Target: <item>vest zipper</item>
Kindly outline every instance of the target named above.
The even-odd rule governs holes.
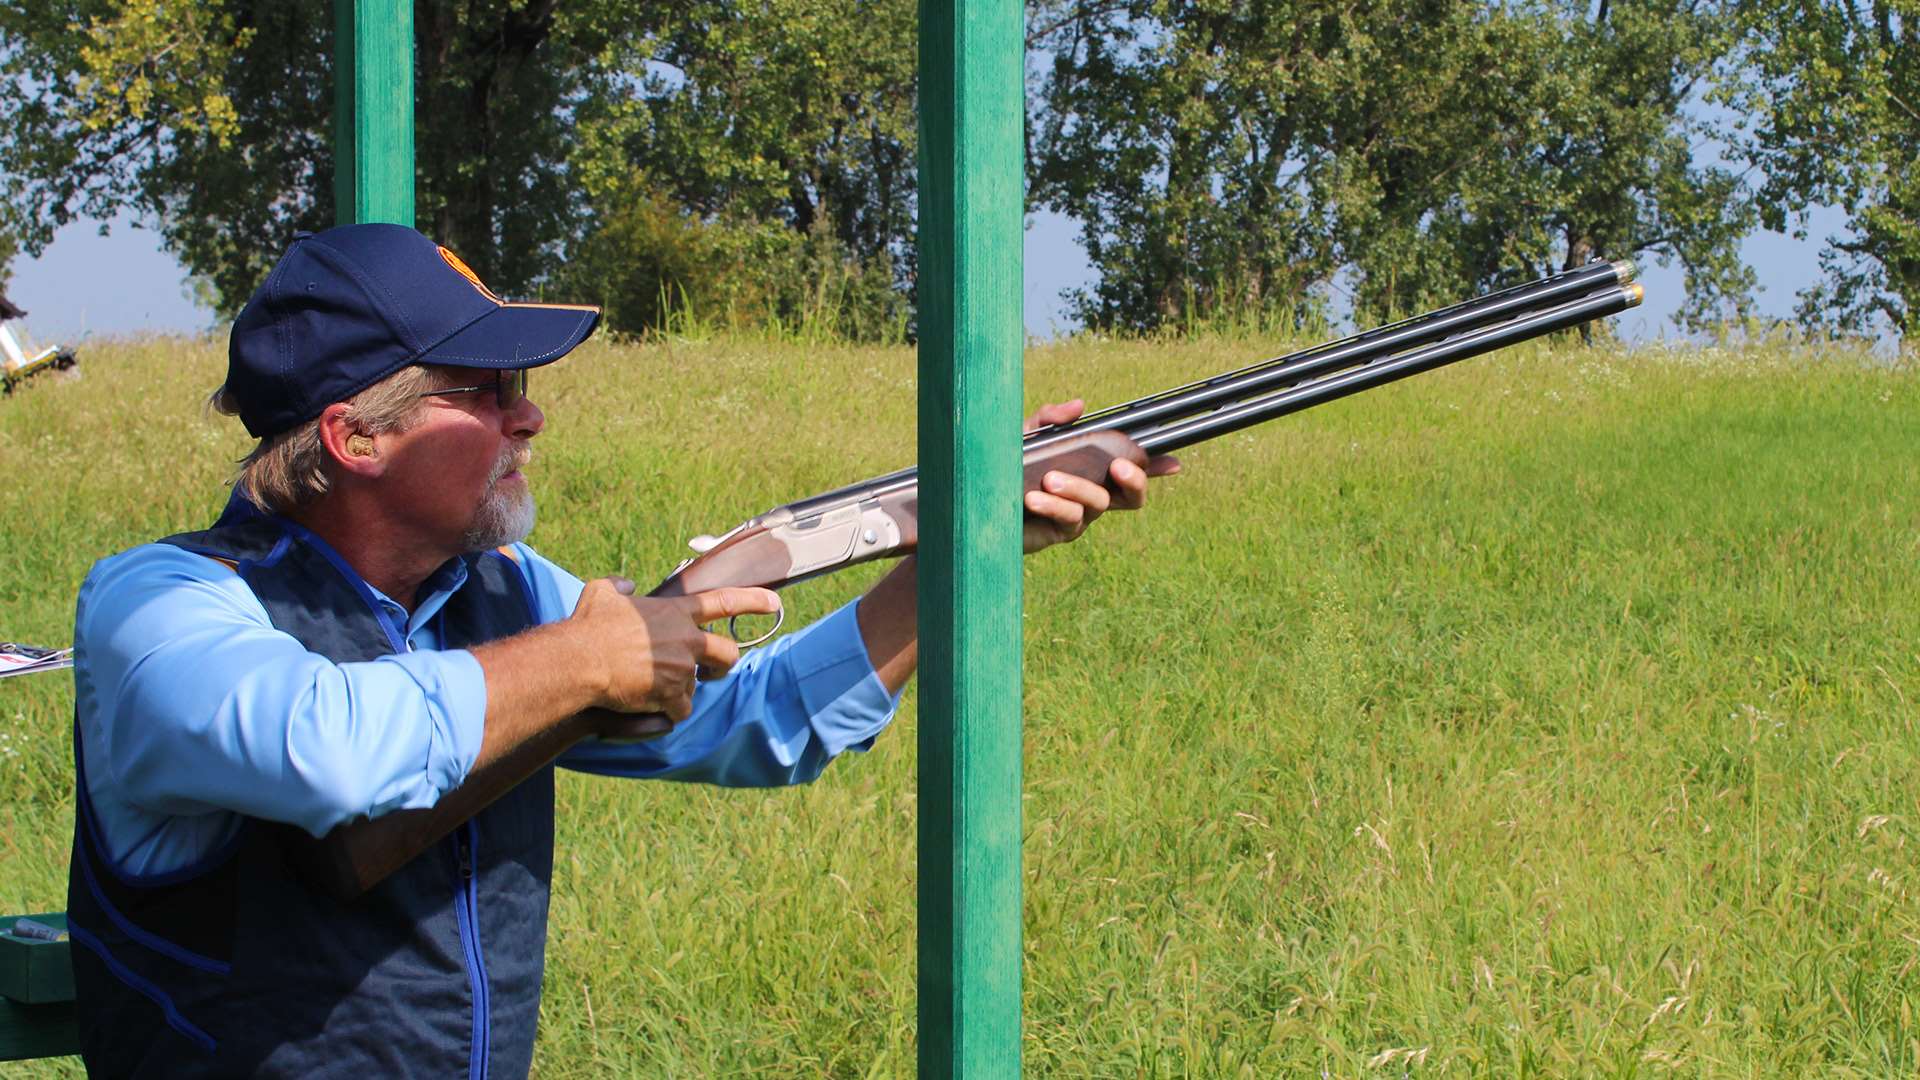
[[[454,834],[459,877],[455,908],[456,920],[464,949],[473,1005],[472,1030],[469,1075],[470,1080],[483,1080],[488,1074],[490,1034],[490,1001],[483,955],[479,939],[477,874],[476,870],[477,826],[470,820]]]

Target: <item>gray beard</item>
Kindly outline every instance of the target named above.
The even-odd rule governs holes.
[[[524,465],[531,455],[521,457],[510,447],[497,465],[485,496],[464,536],[465,549],[471,552],[486,551],[524,540],[530,533],[535,523],[535,506],[530,490],[525,489],[515,492],[500,490],[499,479],[518,465]]]
[[[536,511],[530,492],[509,493],[495,489],[484,500],[465,536],[465,545],[468,551],[486,551],[524,540],[530,533],[535,523]]]

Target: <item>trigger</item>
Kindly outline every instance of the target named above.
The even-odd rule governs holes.
[[[697,554],[703,554],[712,549],[719,543],[719,538],[709,535],[703,534],[692,538],[687,545]]]

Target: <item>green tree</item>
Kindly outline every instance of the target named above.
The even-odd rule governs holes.
[[[824,310],[850,333],[898,333],[912,279],[913,154],[912,0],[634,5],[616,0],[415,0],[417,207],[420,227],[456,249],[493,286],[513,294],[561,283],[609,298],[616,328],[641,329],[666,317],[660,298],[698,295],[783,320],[817,321]],[[104,219],[126,209],[154,227],[227,313],[238,308],[295,231],[331,224],[331,5],[219,0],[185,6],[158,0],[0,0],[0,195],[21,221],[20,242],[37,254],[59,226],[81,215]]]
[[[0,202],[0,293],[3,293],[12,276],[12,261],[19,251],[20,247],[17,237],[17,229],[10,220],[11,215],[4,204]]]
[[[1224,2],[1063,0],[1029,7],[1029,46],[1046,59],[1030,108],[1030,200],[1076,218],[1098,282],[1073,297],[1076,314],[1088,326],[1142,331],[1231,310],[1292,315],[1318,304],[1314,291],[1337,270],[1329,220],[1319,196],[1331,159],[1315,132],[1326,124],[1327,97],[1342,77],[1329,62],[1327,46],[1338,38],[1337,14],[1316,1],[1249,5]]]
[[[735,215],[708,219],[675,202],[639,172],[621,174],[624,181],[596,183],[595,224],[571,249],[552,286],[561,294],[602,304],[609,326],[626,332],[777,331],[787,338],[899,342],[910,334],[911,313],[906,295],[896,286],[889,261],[852,258],[823,220],[804,234],[778,219],[756,221]]]
[[[1447,57],[1413,68],[1416,78],[1355,89],[1342,125],[1360,151],[1342,155],[1341,246],[1357,276],[1356,307],[1379,315],[1431,307],[1468,292],[1581,265],[1597,257],[1679,260],[1687,275],[1688,301],[1680,320],[1696,327],[1745,310],[1752,283],[1737,246],[1756,221],[1750,194],[1730,168],[1695,162],[1695,146],[1706,143],[1706,126],[1689,114],[1735,37],[1723,10],[1704,0],[1549,0],[1531,7],[1456,6],[1439,40],[1395,34],[1383,41],[1355,28],[1353,70],[1392,69],[1392,57],[1420,47]]]
[[[1688,270],[1693,322],[1743,304],[1751,278],[1737,260],[1737,243],[1753,219],[1749,195],[1728,169],[1694,164],[1691,146],[1701,133],[1684,112],[1733,40],[1708,0],[1657,0],[1629,5],[1551,0],[1495,5],[1459,0],[1374,0],[1356,5],[1218,0],[1109,4],[1065,0],[1034,12],[1031,34],[1054,58],[1039,82],[1033,169],[1035,198],[1078,219],[1101,281],[1080,300],[1080,314],[1092,325],[1144,330],[1225,311],[1229,317],[1308,308],[1335,283],[1350,284],[1355,313],[1365,318],[1415,310],[1597,256],[1678,258]]]
[[[1804,233],[1810,204],[1838,205],[1849,215],[1847,232],[1830,238],[1820,258],[1825,280],[1802,295],[1799,315],[1809,323],[1843,331],[1864,332],[1886,325],[1909,342],[1920,332],[1920,132],[1920,1],[1872,0],[1860,3],[1826,0],[1751,0],[1741,11],[1753,34],[1745,57],[1755,78],[1748,86],[1731,85],[1724,96],[1738,113],[1753,118],[1744,145],[1766,177],[1761,187],[1763,222],[1771,229]]]
[[[159,0],[0,0],[0,166],[25,250],[38,254],[59,226],[81,215],[105,220],[126,209],[158,229],[167,247],[204,281],[222,311],[237,310],[296,230],[331,225],[332,5],[229,0],[180,5]],[[569,235],[578,193],[564,166],[570,108],[594,77],[606,16],[596,8],[564,20],[557,0],[462,4],[447,0],[416,0],[418,207],[422,226],[456,248],[489,282],[506,292],[521,292],[548,272]]]
[[[606,93],[582,108],[576,166],[586,178],[591,204],[600,215],[618,215],[636,177],[704,223],[783,223],[800,240],[824,232],[853,265],[881,267],[903,289],[911,284],[915,162],[915,5],[913,0],[764,0],[749,5],[723,0],[651,8],[620,40],[607,65],[620,76]]]

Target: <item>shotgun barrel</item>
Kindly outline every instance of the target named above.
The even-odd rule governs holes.
[[[1412,348],[1612,286],[1633,282],[1638,270],[1629,260],[1597,261],[1577,269],[1499,291],[1394,323],[1091,413],[1071,423],[1036,435],[1146,422],[1170,414],[1170,406],[1200,408],[1249,393],[1291,383],[1368,360],[1395,349]]]
[[[1624,311],[1642,302],[1643,286],[1633,283],[1605,288],[1599,292],[1468,332],[1427,346],[1251,398],[1242,397],[1208,415],[1158,426],[1128,422],[1119,428],[1149,453],[1166,453],[1487,352]]]
[[[1213,410],[1238,410],[1252,397],[1296,386],[1331,373],[1377,363],[1388,357],[1457,340],[1490,340],[1476,335],[1496,330],[1497,348],[1621,310],[1617,307],[1550,327],[1534,317],[1582,299],[1607,298],[1593,309],[1607,308],[1626,293],[1637,272],[1631,261],[1596,261],[1578,269],[1485,295],[1468,301],[1093,412],[1067,424],[1046,427],[1025,436],[1022,449],[1028,452],[1069,441],[1089,431],[1111,429],[1130,434]],[[786,509],[801,517],[844,504],[904,490],[917,484],[917,468],[909,467],[787,504]],[[1447,353],[1458,360],[1488,350]],[[1190,430],[1228,432],[1204,425]],[[1203,435],[1178,445],[1183,446],[1214,436]],[[1329,398],[1309,398],[1307,406]]]

